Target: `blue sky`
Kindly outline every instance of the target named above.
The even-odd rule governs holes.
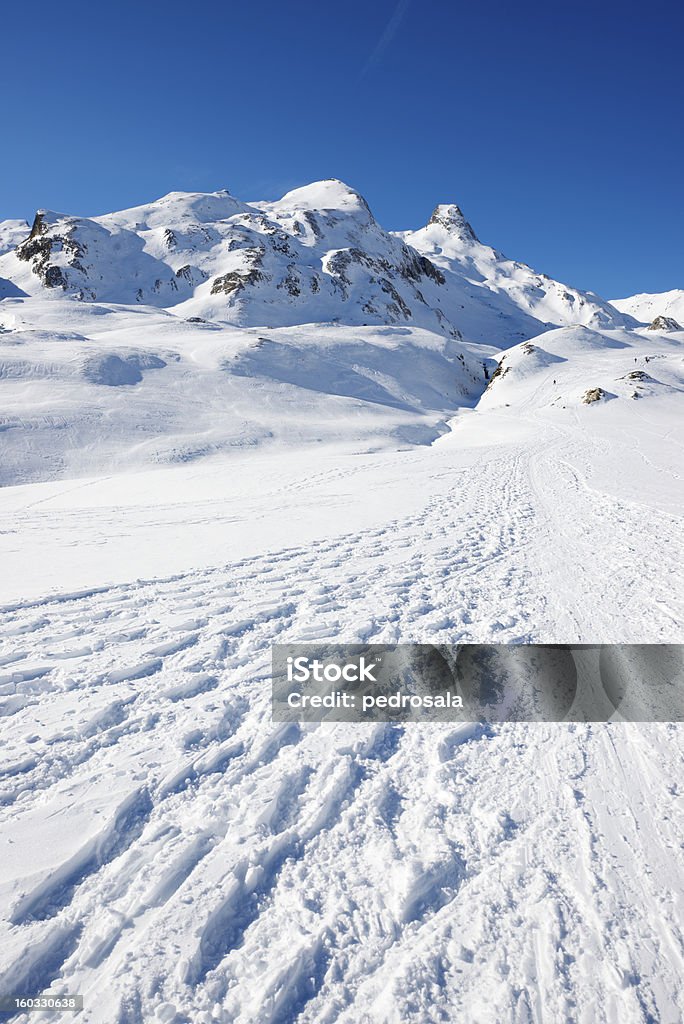
[[[37,206],[90,215],[133,205],[171,191],[228,188],[242,199],[273,198],[298,185],[324,177],[341,177],[365,195],[378,220],[389,229],[421,226],[437,202],[459,202],[481,239],[557,278],[610,297],[683,286],[684,80],[681,57],[684,20],[681,5],[600,2],[467,4],[448,0],[267,0],[204,2],[141,0],[103,4],[73,0],[20,5],[12,0],[0,14],[4,45],[0,67],[5,155],[0,162],[0,217],[31,217]]]

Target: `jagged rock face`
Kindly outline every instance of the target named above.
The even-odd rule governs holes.
[[[656,331],[677,331],[682,330],[681,326],[674,318],[660,315],[655,318],[649,326],[647,330]]]
[[[82,275],[88,275],[80,260],[85,254],[85,248],[74,237],[77,222],[65,219],[59,230],[55,225],[53,230],[49,230],[45,212],[39,211],[36,215],[28,238],[17,246],[15,251],[17,258],[30,264],[33,271],[46,287],[67,289],[69,282],[63,265],[65,264]],[[63,260],[56,262],[57,254],[62,254]]]
[[[478,241],[474,231],[458,206],[454,204],[438,205],[433,212],[428,224],[444,228],[454,237],[464,242]]]
[[[162,306],[180,315],[252,326],[284,326],[316,322],[420,326],[456,338],[462,335],[504,346],[538,334],[547,326],[576,321],[620,323],[626,318],[597,298],[572,290],[505,258],[480,242],[457,205],[438,205],[425,229],[412,233],[387,233],[377,224],[364,198],[343,183],[332,179],[296,189],[275,202],[242,203],[225,191],[213,193],[172,193],[153,203],[100,217],[78,218],[39,210],[29,235],[0,257],[0,277],[27,294],[56,289],[79,300]]]

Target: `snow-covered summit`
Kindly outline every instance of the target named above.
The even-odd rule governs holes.
[[[287,212],[299,210],[329,211],[334,210],[353,215],[361,214],[364,219],[373,220],[372,215],[365,199],[358,192],[342,181],[332,178],[311,183],[288,192],[278,201],[271,203],[254,203],[261,208]]]
[[[675,289],[659,293],[643,293],[620,299],[612,299],[611,304],[620,311],[630,315],[643,324],[648,324],[658,317],[669,317],[680,324],[684,323],[684,289]]]
[[[436,207],[431,216],[426,230],[433,227],[440,228],[447,232],[449,236],[455,236],[460,241],[466,243],[478,240],[472,227],[465,217],[459,206],[455,204],[441,204]],[[436,231],[431,231],[430,237],[440,237]]]
[[[210,193],[173,191],[155,201],[124,210],[93,218],[93,220],[105,226],[125,228],[136,230],[180,224],[184,222],[197,223],[211,223],[225,219],[248,210],[247,206],[231,195],[226,189]]]
[[[458,205],[438,205],[426,227],[414,232],[386,232],[375,220],[364,197],[342,181],[329,179],[291,190],[277,201],[243,203],[225,190],[210,193],[172,192],[150,203],[96,217],[82,217],[39,210],[29,233],[26,225],[5,221],[0,236],[2,294],[24,295],[61,294],[83,301],[163,307],[182,317],[199,317],[240,326],[282,327],[306,323],[335,322],[357,325],[403,324],[503,347],[540,334],[540,330],[572,323],[621,327],[632,321],[600,298],[557,283],[481,243]]]
[[[418,230],[398,233],[406,243],[430,259],[445,275],[442,308],[447,317],[455,322],[465,336],[483,342],[496,337],[503,347],[534,337],[540,331],[573,324],[601,327],[635,326],[633,319],[593,293],[581,291],[538,272],[522,262],[511,260],[495,249],[481,242],[460,207],[455,204],[437,205],[427,224]]]

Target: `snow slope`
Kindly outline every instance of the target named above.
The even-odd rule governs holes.
[[[611,299],[611,304],[620,311],[633,317],[643,323],[650,323],[659,316],[670,317],[677,321],[680,325],[684,326],[684,290],[676,289],[670,291],[652,294],[644,293],[621,299]]]
[[[682,957],[677,938],[682,830],[676,781],[683,753],[681,728],[670,726],[274,726],[270,722],[269,652],[272,641],[335,638],[352,641],[674,641],[681,635],[681,484],[675,468],[682,440],[671,431],[670,410],[654,397],[644,425],[627,399],[602,406],[465,412],[436,446],[368,455],[265,456],[258,464],[207,462],[141,476],[7,488],[2,494],[2,560],[15,584],[3,581],[3,833],[6,839],[0,899],[7,912],[0,943],[3,989],[84,991],[89,1021],[421,1021],[443,1018],[471,1021],[676,1021],[682,1012]]]
[[[646,331],[638,332],[620,331],[600,332],[580,325],[552,330],[532,340],[513,347],[501,355],[498,372],[491,380],[477,407],[482,410],[506,406],[520,410],[530,406],[557,410],[585,405],[592,392],[599,390],[601,403],[617,400],[621,404],[654,398],[671,412],[662,414],[665,423],[670,415],[673,425],[677,422],[684,382],[683,349],[684,331],[654,335]]]
[[[29,226],[25,221],[19,220],[6,220],[0,222],[0,255],[3,255],[13,249],[23,241],[27,236],[29,232]]]
[[[29,231],[29,227],[26,222],[19,220],[0,221],[0,257],[11,251],[25,239]],[[10,296],[15,296],[25,294],[15,284],[0,275],[0,300]]]
[[[439,207],[427,228],[399,237],[381,231],[358,193],[333,180],[295,190],[276,203],[241,203],[227,194],[173,194],[153,204],[99,218],[39,217],[32,239],[0,256],[0,276],[13,291],[0,304],[0,702],[0,993],[83,992],[89,1024],[411,1024],[456,1020],[471,1024],[674,1024],[684,1017],[681,929],[684,832],[678,781],[684,752],[681,725],[611,723],[516,725],[273,725],[270,713],[270,648],[275,641],[678,643],[682,625],[682,398],[684,331],[652,332],[593,295],[564,287],[480,244],[456,207]]]
[[[475,404],[484,385],[483,359],[474,357],[457,339],[414,327],[350,327],[334,323],[259,330],[190,321],[163,310],[37,297],[23,300],[6,299],[0,306],[0,371],[2,459],[0,463],[0,485],[186,462],[228,451],[329,443],[364,450],[429,442],[447,429],[446,422],[458,406]]]

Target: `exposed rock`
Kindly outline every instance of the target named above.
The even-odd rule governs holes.
[[[505,354],[499,362],[499,363],[492,375],[486,390],[489,390],[497,379],[502,379],[509,371],[511,367],[503,365],[506,358]]]
[[[395,319],[399,319],[400,312],[407,320],[411,318],[411,310],[396,289],[389,280],[385,278],[381,278],[378,282],[383,291],[391,297],[392,302],[388,304],[388,310]]]
[[[665,316],[657,316],[652,322],[647,329],[653,331],[676,331],[683,330],[681,326],[674,318]]]
[[[419,256],[419,262],[423,274],[441,285],[445,284],[446,279],[445,276],[427,257]]]
[[[319,241],[322,237],[322,233],[315,216],[312,212],[307,210],[302,212],[304,218],[310,227],[315,238]]]
[[[222,294],[229,295],[237,293],[244,289],[247,284],[254,284],[264,279],[264,275],[256,269],[252,269],[244,272],[231,272],[214,279],[211,289],[211,295]]]
[[[350,267],[357,264],[366,268],[381,271],[385,263],[384,269],[389,270],[389,263],[381,260],[377,261],[367,254],[356,248],[350,248],[333,251],[327,259],[327,271],[346,285],[351,285],[351,280],[348,274]]]
[[[286,290],[291,296],[296,297],[301,294],[300,280],[296,272],[295,264],[291,264],[287,268],[288,272],[285,278],[284,278],[277,284],[277,288]]]
[[[441,204],[435,208],[428,223],[442,226],[455,235],[465,241],[478,241],[477,237],[468,221],[467,221],[460,208],[455,204]]]
[[[233,271],[215,278],[212,284],[211,295],[221,294],[232,295],[238,293],[244,289],[246,285],[253,285],[266,279],[266,275],[258,269],[262,263],[265,250],[262,246],[244,249],[245,268],[238,271]]]
[[[271,239],[271,244],[274,250],[289,257],[295,257],[296,254],[289,244],[288,236],[282,232],[266,232],[274,235]]]
[[[403,259],[398,269],[402,277],[413,282],[419,282],[422,278],[427,277],[439,284],[444,284],[446,279],[443,273],[426,257],[419,254],[407,246],[403,246]]]
[[[46,287],[53,288],[60,287],[65,291],[68,285],[67,277],[59,266],[47,265],[39,271],[34,268],[35,272],[39,273]]]
[[[625,375],[624,380],[637,381],[653,383],[658,383],[649,374],[642,370],[634,370]]]
[[[176,278],[181,278],[191,284],[196,284],[206,280],[208,276],[205,271],[187,264],[177,270],[175,274]]]
[[[583,404],[589,404],[606,399],[606,393],[601,387],[595,387],[586,391],[583,396],[582,399]]]
[[[29,237],[17,246],[15,251],[18,259],[32,264],[31,269],[40,279],[46,287],[67,289],[69,282],[65,269],[50,262],[53,253],[62,251],[66,256],[68,266],[85,274],[85,269],[80,261],[86,254],[86,247],[78,242],[73,236],[76,223],[66,220],[63,232],[50,232],[43,211],[37,211]]]

